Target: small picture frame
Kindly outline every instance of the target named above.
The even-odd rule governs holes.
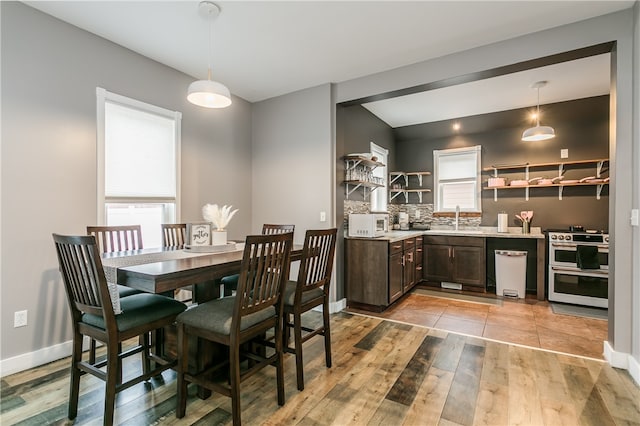
[[[187,244],[191,246],[206,246],[211,244],[211,223],[205,222],[200,223],[187,223]]]

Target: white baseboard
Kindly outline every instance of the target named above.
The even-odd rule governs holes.
[[[627,370],[636,383],[640,385],[640,362],[634,358],[631,354],[615,351],[611,346],[608,341],[604,341],[604,356],[606,361],[613,367]]]
[[[339,312],[346,308],[346,299],[342,299],[334,302],[330,302],[329,307],[329,313],[331,314]],[[318,312],[322,312],[322,305],[316,307],[312,309]]]
[[[0,360],[0,377],[4,377],[16,373],[33,368],[70,356],[72,352],[72,341],[71,340],[49,347],[40,349],[36,351],[19,355],[8,359]],[[83,350],[88,350],[89,346],[89,341],[86,337],[83,343]],[[99,347],[102,344],[98,342]]]
[[[346,298],[343,298],[343,299],[333,302],[330,303],[330,313],[336,313],[341,311],[346,308]]]

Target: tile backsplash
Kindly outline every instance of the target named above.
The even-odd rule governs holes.
[[[397,223],[398,213],[403,212],[408,213],[410,223],[414,223],[427,224],[441,226],[450,226],[454,225],[455,217],[433,217],[433,204],[388,204],[388,212],[390,216],[390,224]],[[344,200],[344,225],[347,226],[348,222],[348,215],[351,213],[370,213],[370,203],[361,201]],[[474,227],[480,226],[481,221],[481,217],[459,217],[459,226]]]

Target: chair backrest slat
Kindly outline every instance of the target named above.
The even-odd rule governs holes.
[[[282,300],[281,293],[288,275],[290,259],[290,254],[293,238],[293,232],[248,236],[245,243],[236,297],[236,306],[232,323],[238,325],[241,317],[272,306],[280,310],[282,306],[277,306]],[[232,325],[232,330],[236,326]]]
[[[283,224],[263,224],[262,233],[264,235],[270,235],[283,233],[294,232],[295,225]]]
[[[163,242],[163,247],[176,248],[184,248],[186,241],[186,230],[187,226],[186,223],[182,223],[178,224],[162,224]]]
[[[106,253],[142,249],[143,245],[140,225],[124,225],[122,226],[87,226],[87,235],[91,235],[95,236],[97,244],[101,253]]]
[[[325,292],[328,293],[331,278],[337,234],[337,228],[322,230],[308,230],[305,235],[301,264],[299,269],[296,293],[296,301],[300,300],[302,292],[311,290],[319,287],[323,287]]]

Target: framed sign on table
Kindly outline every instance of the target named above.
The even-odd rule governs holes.
[[[187,244],[190,246],[206,246],[211,244],[211,223],[205,222],[200,223],[187,223]]]

